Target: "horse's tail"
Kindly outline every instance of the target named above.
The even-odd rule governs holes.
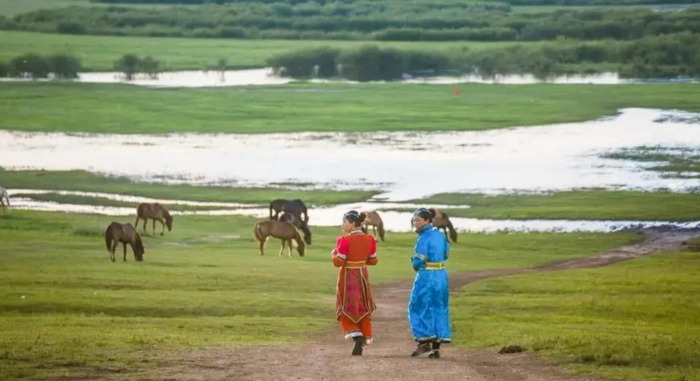
[[[254,237],[255,237],[257,241],[262,242],[263,240],[262,236],[262,232],[260,223],[256,223],[256,224],[254,227]]]
[[[309,226],[305,223],[301,225],[301,229],[304,234],[304,239],[306,243],[310,245],[312,242],[312,238],[310,230],[308,227]]]
[[[105,240],[106,246],[108,251],[111,252],[111,245],[113,236],[112,225],[110,225],[105,231]]]
[[[449,232],[450,239],[454,242],[456,243],[457,241],[457,233],[448,217],[445,213],[442,213],[442,217],[443,216],[446,223],[447,228]]]
[[[385,232],[384,228],[383,223],[379,223],[377,227],[379,235],[382,241],[386,240],[385,239]]]

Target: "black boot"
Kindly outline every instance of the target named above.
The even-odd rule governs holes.
[[[417,348],[413,351],[411,355],[412,357],[416,357],[429,352],[431,351],[431,347],[430,342],[419,342]]]
[[[435,359],[439,359],[440,357],[440,351],[439,353],[440,345],[441,343],[438,341],[436,341],[432,343],[432,350],[428,357],[431,358]]]
[[[353,338],[354,342],[354,346],[352,351],[352,355],[355,356],[361,356],[363,351],[363,347],[365,343],[365,339],[364,336],[357,336]]]

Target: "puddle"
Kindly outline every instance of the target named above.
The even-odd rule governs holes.
[[[163,199],[109,193],[95,192],[70,191],[58,190],[22,189],[16,189],[7,191],[10,196],[17,195],[29,195],[52,194],[56,194],[64,196],[76,196],[98,198],[103,198],[115,201],[139,203],[159,203],[169,205],[179,205],[205,207],[240,208],[256,207],[252,204],[225,202],[211,202]]]
[[[157,87],[215,87],[238,86],[281,85],[297,82],[298,80],[276,76],[271,68],[261,68],[257,69],[218,71],[214,70],[206,71],[177,71],[160,73],[156,79],[141,74],[129,82],[120,72],[79,73],[79,78],[73,81],[87,83],[126,83],[140,86]],[[590,75],[580,75],[554,76],[547,78],[538,78],[530,74],[518,75],[497,75],[490,77],[484,77],[476,75],[422,77],[412,77],[406,74],[403,80],[394,83],[417,84],[433,84],[438,85],[468,83],[495,84],[531,84],[540,83],[563,84],[584,84],[607,85],[638,83],[697,83],[695,79],[682,77],[670,79],[665,78],[651,79],[628,79],[620,78],[618,74],[613,72],[607,72]],[[359,82],[337,79],[310,79],[310,83],[343,83],[350,84]],[[33,81],[30,79],[22,79],[2,78],[0,81]],[[314,91],[299,88],[298,91]],[[386,83],[380,81],[372,83]]]
[[[0,130],[0,167],[11,169],[83,170],[131,178],[137,181],[266,187],[281,183],[296,184],[298,189],[378,190],[384,192],[377,199],[396,201],[416,199],[442,192],[497,193],[558,191],[587,188],[688,191],[700,187],[696,178],[667,178],[658,173],[645,171],[644,163],[600,157],[608,153],[641,146],[658,146],[695,149],[700,146],[700,124],[689,122],[695,114],[649,109],[625,109],[618,116],[587,122],[483,131],[447,132],[300,133],[247,135],[243,134],[207,134],[133,135],[42,133],[15,132]],[[368,157],[356,165],[347,165],[346,157]],[[160,148],[131,144],[146,139]],[[221,207],[244,207],[221,202]],[[218,203],[190,203],[215,207]],[[682,121],[669,117],[677,114],[682,115]]]
[[[523,232],[598,232],[609,232],[632,228],[660,227],[665,226],[688,229],[700,229],[700,221],[686,222],[640,221],[611,221],[555,220],[504,220],[482,219],[452,217],[450,220],[458,231],[491,233],[500,231]],[[437,207],[449,213],[450,208],[464,209],[470,207],[463,205],[426,205],[422,204],[361,202],[324,207],[318,207],[309,209],[310,222],[312,226],[337,226],[339,230],[343,213],[352,209],[364,211],[377,210],[382,218],[387,231],[406,232],[411,231],[410,220],[412,216],[411,212],[399,212],[394,210],[399,209],[413,210],[423,206]],[[134,208],[106,207],[99,207],[88,205],[62,204],[51,202],[35,201],[19,197],[12,199],[13,209],[21,209],[126,216],[130,219],[134,216]],[[267,220],[269,213],[268,208],[252,208],[198,211],[173,212],[177,215],[243,215]],[[239,235],[206,236],[201,241],[212,242],[239,239]],[[190,243],[180,242],[172,245],[187,245]],[[166,200],[172,204],[178,200]]]

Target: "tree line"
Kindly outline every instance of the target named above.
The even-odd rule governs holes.
[[[77,58],[68,54],[56,54],[45,57],[34,53],[26,53],[12,59],[8,62],[0,62],[0,78],[24,78],[39,79],[52,77],[58,79],[71,79],[78,78],[78,75],[82,68],[81,61]],[[131,80],[138,74],[144,74],[152,78],[156,78],[161,71],[159,61],[149,56],[141,58],[133,54],[125,54],[114,63],[114,68],[125,76],[126,80]]]
[[[700,77],[700,55],[697,51],[700,41],[700,36],[688,33],[647,38],[630,42],[582,43],[555,44],[547,46],[534,46],[518,45],[513,47],[474,51],[467,49],[448,52],[405,51],[394,49],[381,49],[375,46],[368,46],[352,50],[341,50],[328,47],[280,54],[268,60],[268,64],[280,75],[303,79],[314,78],[343,78],[357,81],[396,80],[408,75],[436,75],[477,74],[488,77],[500,74],[533,74],[539,78],[557,74],[588,73],[598,72],[601,67],[619,71],[622,76],[640,78],[672,76],[691,76]]]
[[[641,10],[607,10],[563,11],[529,14],[509,13],[507,4],[482,2],[465,4],[459,1],[444,7],[429,7],[427,0],[415,4],[400,6],[391,2],[368,3],[364,2],[314,4],[260,3],[237,3],[226,5],[208,5],[193,7],[176,7],[144,10],[122,6],[92,7],[74,6],[56,9],[35,11],[0,20],[0,28],[8,30],[26,30],[52,33],[178,37],[276,39],[345,39],[405,41],[532,41],[561,39],[594,40],[604,39],[631,40],[643,37],[685,32],[700,33],[700,8],[664,13]]]

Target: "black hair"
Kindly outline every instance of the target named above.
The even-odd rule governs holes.
[[[425,208],[419,208],[413,213],[413,217],[418,216],[432,223],[432,219],[434,218],[435,214],[432,210],[429,210]]]
[[[359,213],[354,210],[352,210],[344,214],[343,218],[347,220],[357,227],[360,227],[362,223],[365,219],[366,215],[363,211],[363,213]]]

